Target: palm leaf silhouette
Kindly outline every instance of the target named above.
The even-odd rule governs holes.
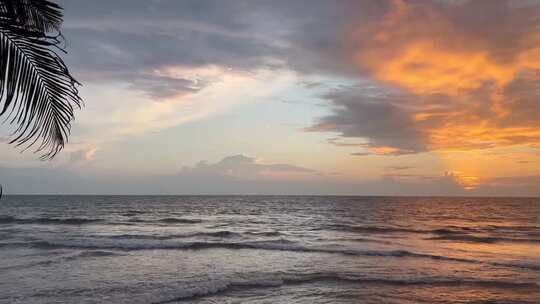
[[[78,83],[71,75],[56,51],[63,51],[61,46],[62,38],[59,30],[62,20],[62,9],[56,4],[46,0],[0,0],[0,116],[6,116],[6,121],[16,126],[9,143],[28,148],[37,144],[36,152],[42,152],[41,159],[51,159],[66,145],[70,131],[71,122],[74,118],[74,107],[80,107],[82,102],[76,87]]]

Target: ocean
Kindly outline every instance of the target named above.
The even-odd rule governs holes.
[[[246,303],[540,303],[540,199],[515,198],[374,197],[267,196],[6,196],[0,202],[0,303]]]

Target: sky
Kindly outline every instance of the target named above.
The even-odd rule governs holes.
[[[9,126],[0,126],[0,180],[6,193],[37,194],[262,194],[540,196],[540,1],[518,0],[361,1],[349,0],[244,0],[226,1],[120,0],[110,1],[60,0],[65,16],[63,28],[68,53],[63,56],[73,76],[81,82],[80,92],[86,105],[76,113],[69,145],[52,161],[40,161],[38,155],[7,145]]]

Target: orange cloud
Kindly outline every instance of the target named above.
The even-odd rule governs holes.
[[[535,33],[515,33],[522,36],[520,45],[504,61],[498,57],[497,50],[492,47],[481,37],[463,30],[436,6],[417,6],[401,0],[396,0],[382,20],[351,32],[350,38],[354,47],[356,41],[361,41],[361,46],[353,51],[355,60],[360,68],[367,71],[377,81],[398,87],[418,97],[411,99],[409,104],[401,105],[412,108],[411,115],[424,137],[426,144],[430,150],[456,150],[517,145],[537,145],[540,141],[540,118],[531,125],[531,121],[524,123],[514,113],[514,108],[519,105],[514,96],[507,93],[508,86],[527,73],[534,73],[540,70],[540,35]],[[431,96],[446,95],[452,103],[452,109],[444,109],[438,112],[431,110],[438,105],[429,101]],[[499,30],[494,23],[494,31]],[[522,44],[529,48],[519,48]]]
[[[505,182],[512,183],[519,176],[537,176],[540,171],[540,25],[540,6],[515,7],[511,1],[465,1],[449,5],[447,1],[396,1],[378,1],[378,6],[357,18],[347,30],[343,40],[348,55],[361,78],[355,85],[343,86],[334,89],[322,96],[334,106],[331,113],[320,118],[306,131],[335,133],[328,143],[350,150],[350,156],[395,156],[409,154],[401,158],[435,166],[422,168],[428,175],[437,176],[441,170],[450,172],[444,178],[472,192],[483,191],[496,180],[505,177]],[[539,179],[526,179],[532,183]]]
[[[456,171],[452,172],[445,172],[445,177],[451,178],[460,185],[466,190],[473,190],[477,188],[480,184],[480,178],[476,176],[470,175],[468,175],[462,172]]]

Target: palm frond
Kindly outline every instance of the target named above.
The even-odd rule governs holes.
[[[43,153],[41,159],[49,159],[55,156],[64,146],[69,136],[71,122],[74,118],[74,107],[80,107],[81,101],[76,87],[78,83],[70,74],[64,63],[54,50],[58,48],[60,41],[57,36],[46,36],[47,29],[58,28],[62,15],[56,11],[56,5],[44,0],[20,0],[25,6],[26,15],[21,16],[17,14],[14,21],[9,19],[10,14],[18,10],[17,5],[11,7],[12,1],[1,0],[3,12],[0,8],[0,116],[7,115],[7,121],[17,126],[13,134],[14,138],[9,142],[28,148],[41,140],[36,151]]]
[[[59,29],[63,19],[62,8],[58,5],[52,2],[45,0],[2,0],[0,3],[0,17],[8,18],[12,25],[16,24],[19,26],[29,30],[34,30],[45,33],[51,31]]]

